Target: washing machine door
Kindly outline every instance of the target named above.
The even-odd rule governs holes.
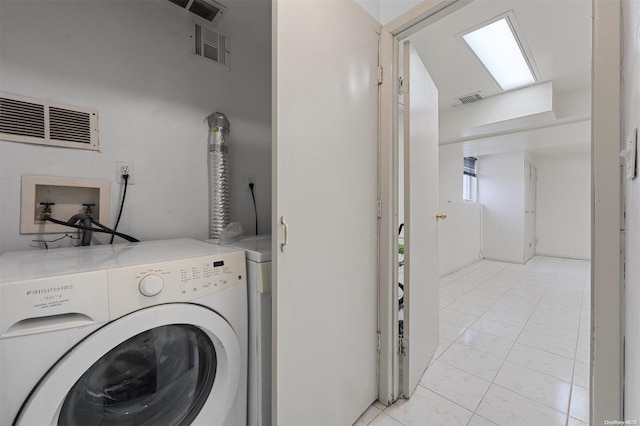
[[[123,426],[158,425],[223,424],[235,399],[241,374],[241,354],[238,339],[230,325],[216,313],[199,305],[185,304],[169,304],[148,308],[128,315],[108,324],[83,340],[57,362],[36,387],[20,411],[15,425],[58,425],[62,426],[113,425]]]

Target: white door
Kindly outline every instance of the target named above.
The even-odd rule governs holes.
[[[274,386],[273,423],[279,425],[352,424],[377,397],[377,127],[378,95],[377,81],[378,47],[377,34],[369,22],[349,0],[327,1],[312,0],[306,1],[276,0],[274,4],[274,182],[274,278],[273,282],[274,320]]]
[[[437,89],[413,46],[408,41],[404,43],[404,87],[409,87],[404,92],[404,214],[405,225],[404,308],[404,339],[405,353],[402,363],[403,393],[406,398],[411,396],[428,365],[438,344],[439,336],[439,286],[437,225],[438,195],[438,94]]]
[[[525,162],[525,261],[530,259],[536,254],[536,179],[536,168],[528,162]]]

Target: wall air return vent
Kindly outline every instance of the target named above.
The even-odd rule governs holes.
[[[217,25],[226,11],[228,11],[226,7],[212,0],[169,0],[170,2],[184,10],[188,11],[207,21],[209,23],[213,25]]]
[[[197,24],[194,24],[194,30],[192,50],[192,55],[196,57],[200,57],[208,59],[223,66],[229,71],[229,37],[211,28]]]
[[[96,110],[72,106],[0,92],[0,140],[95,150],[99,150],[98,137],[98,114]]]
[[[474,93],[458,97],[457,100],[460,104],[466,104],[475,102],[484,99],[481,94],[481,92],[478,92]]]

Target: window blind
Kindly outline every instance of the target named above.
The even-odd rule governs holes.
[[[468,175],[474,177],[476,177],[477,169],[476,171],[477,158],[473,157],[464,157],[463,172],[464,175]]]

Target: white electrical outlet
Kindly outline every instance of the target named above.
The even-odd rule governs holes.
[[[118,161],[116,164],[117,165],[116,169],[117,183],[124,183],[123,175],[128,175],[128,182],[127,180],[128,185],[134,184],[134,172],[133,163],[131,162]]]
[[[251,190],[250,186],[248,185],[253,184],[255,189],[255,175],[253,174],[247,174],[246,177],[246,190],[249,191]]]

